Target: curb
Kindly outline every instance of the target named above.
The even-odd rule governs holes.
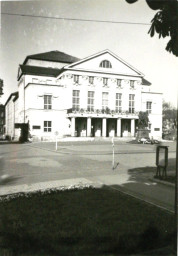
[[[157,179],[153,178],[149,178],[150,181],[152,181],[165,185],[172,187],[175,187],[175,183],[174,185],[173,183],[162,180]]]
[[[0,200],[1,202],[1,198],[5,196],[10,196],[10,197],[14,195],[15,196],[21,194],[28,194],[36,192],[41,192],[62,190],[77,189],[75,188],[81,189],[89,187],[94,187],[92,188],[98,187],[101,185],[100,184],[96,182],[93,182],[85,178],[77,178],[75,179],[69,179],[61,180],[46,182],[42,182],[30,184],[31,185],[26,184],[11,186],[5,186],[1,187],[0,196]]]

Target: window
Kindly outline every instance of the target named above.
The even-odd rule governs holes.
[[[103,78],[103,82],[104,86],[107,86],[108,84],[108,78]]]
[[[88,97],[87,110],[90,111],[94,111],[94,91],[88,91]]]
[[[79,75],[74,75],[74,83],[78,83],[79,81]]]
[[[160,128],[154,128],[154,131],[160,131]]]
[[[112,66],[110,62],[111,61],[105,60],[103,60],[100,64],[99,68],[100,67],[105,68],[112,68]]]
[[[44,109],[52,109],[52,96],[50,95],[44,95]]]
[[[80,91],[78,90],[73,90],[72,104],[72,108],[76,110],[79,110],[80,106]]]
[[[52,128],[52,122],[50,121],[44,121],[44,132],[51,132]]]
[[[108,92],[103,92],[102,95],[102,109],[106,109],[108,106]]]
[[[148,114],[152,112],[152,102],[148,101],[146,103],[146,111]]]
[[[31,129],[40,129],[42,127],[35,125],[31,127],[33,128]]]
[[[131,80],[130,83],[130,88],[134,88],[134,80]]]
[[[148,129],[151,130],[151,123],[148,124]]]
[[[120,87],[121,87],[121,82],[122,80],[121,79],[117,79],[117,86]]]
[[[94,77],[93,76],[89,76],[89,83],[92,84],[94,83]]]
[[[116,111],[120,113],[121,113],[122,109],[122,94],[118,93],[116,93]]]
[[[133,94],[129,94],[129,113],[134,113],[135,109],[135,100],[134,102],[135,98],[135,95]]]

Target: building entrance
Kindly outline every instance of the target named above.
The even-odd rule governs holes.
[[[102,135],[102,119],[100,118],[92,118],[91,123],[91,136],[94,137],[101,137]]]
[[[80,137],[86,137],[87,127],[87,118],[82,118],[78,117],[76,118],[75,127],[75,136]]]
[[[121,122],[121,136],[123,137],[127,137],[131,136],[131,120],[129,119],[122,119]]]
[[[117,119],[112,118],[108,118],[110,119],[107,119],[107,123],[106,136],[109,137],[115,137],[117,134]]]

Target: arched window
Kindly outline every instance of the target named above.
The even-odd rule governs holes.
[[[112,68],[112,66],[110,62],[111,61],[105,60],[103,60],[100,64],[99,68],[100,67],[105,68]]]

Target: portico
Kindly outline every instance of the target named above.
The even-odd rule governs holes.
[[[135,122],[136,118],[132,118],[112,117],[96,117],[89,115],[91,116],[83,117],[71,117],[71,136],[74,137],[126,137],[134,137],[135,135]]]

